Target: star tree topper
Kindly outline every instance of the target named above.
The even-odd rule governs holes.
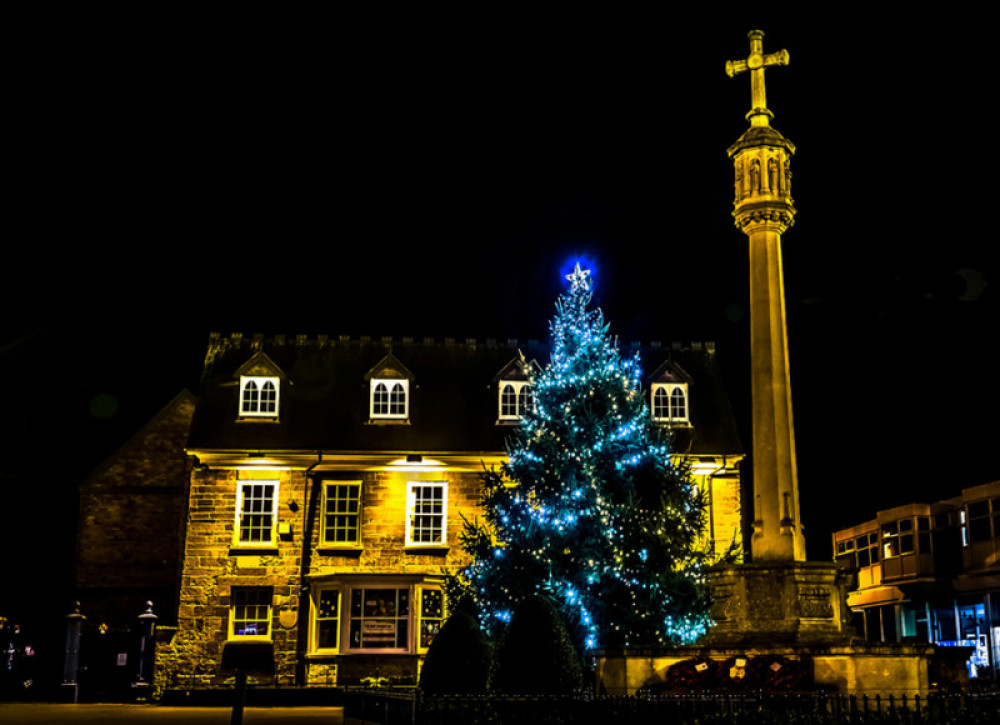
[[[571,292],[590,291],[591,287],[591,282],[589,278],[591,273],[589,269],[585,270],[581,268],[579,262],[577,262],[574,271],[565,277],[571,284]]]

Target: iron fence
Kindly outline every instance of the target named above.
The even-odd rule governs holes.
[[[1000,723],[1000,692],[931,695],[927,697],[849,696],[827,693],[768,694],[764,693],[610,696],[427,696],[416,691],[351,689],[345,692],[345,725],[377,724],[382,725],[584,725],[613,723],[699,725],[729,724],[744,725],[812,724],[859,725],[870,723],[897,723],[905,725],[938,725],[966,723]]]

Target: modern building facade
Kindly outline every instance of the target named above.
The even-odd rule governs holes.
[[[867,640],[891,642],[908,641],[931,642],[941,646],[965,646],[973,649],[967,666],[971,677],[995,677],[1000,657],[1000,481],[963,489],[958,496],[929,504],[913,503],[878,512],[874,519],[832,533],[836,561],[856,572],[856,588],[847,595],[856,628]]]

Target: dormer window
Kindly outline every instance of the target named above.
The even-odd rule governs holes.
[[[408,393],[409,381],[405,379],[386,379],[372,378],[371,385],[370,415],[372,419],[406,419],[408,415]]]
[[[526,381],[501,381],[500,386],[499,415],[500,420],[514,421],[518,420],[534,406],[534,398],[530,384]]]
[[[239,413],[241,417],[267,417],[274,418],[278,416],[279,377],[247,376],[240,376],[240,406]]]
[[[369,385],[369,423],[409,423],[411,383],[416,383],[413,374],[390,352],[370,370],[364,376]]]
[[[651,404],[653,421],[671,424],[689,424],[688,392],[686,383],[660,383],[652,385],[652,399]]]

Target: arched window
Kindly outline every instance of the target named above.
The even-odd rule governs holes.
[[[687,395],[687,383],[653,383],[652,388],[652,399],[651,404],[653,421],[675,425],[689,423],[689,409]]]
[[[670,414],[669,407],[669,397],[665,387],[659,387],[654,390],[653,397],[653,416],[654,420],[664,420],[669,419]]]
[[[500,416],[502,419],[507,418],[514,418],[518,417],[518,397],[512,384],[508,383],[503,385],[501,394],[500,409]]]
[[[530,385],[526,384],[522,386],[518,396],[518,415],[522,416],[534,409],[534,397],[532,389]]]
[[[258,388],[255,381],[250,380],[244,385],[242,399],[242,407],[241,412],[246,413],[254,413],[258,412],[259,402],[259,397]]]
[[[405,419],[408,415],[408,380],[372,379],[370,415],[372,419]]]
[[[533,395],[530,386],[527,381],[505,381],[500,383],[499,419],[503,421],[518,421],[533,405]]]
[[[274,414],[277,410],[277,392],[276,387],[273,381],[268,380],[263,385],[261,389],[260,402],[260,413]]]
[[[277,377],[242,376],[240,381],[241,387],[239,410],[240,417],[273,418],[277,417],[279,408],[279,382]]]
[[[402,384],[398,382],[394,384],[390,393],[389,404],[389,416],[404,416],[406,411],[406,393]]]
[[[673,420],[682,420],[686,421],[688,419],[686,397],[684,389],[678,385],[670,392],[670,418]]]

